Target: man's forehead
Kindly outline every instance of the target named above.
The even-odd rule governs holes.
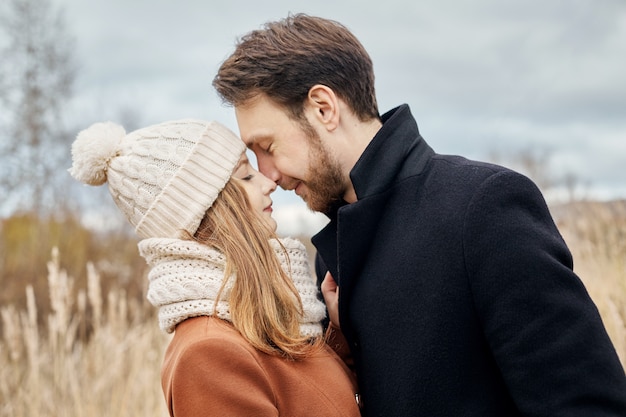
[[[284,115],[286,110],[280,105],[266,95],[259,93],[241,104],[235,105],[235,114],[239,128],[240,135],[247,147],[251,149],[254,145],[265,142],[272,139],[274,132],[275,119],[277,115],[280,123],[280,115]]]

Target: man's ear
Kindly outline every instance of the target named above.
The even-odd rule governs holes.
[[[309,110],[309,116],[315,118],[315,122],[322,124],[327,130],[332,131],[339,125],[340,115],[340,110],[338,98],[331,88],[321,84],[315,84],[309,91],[305,105],[305,110]]]

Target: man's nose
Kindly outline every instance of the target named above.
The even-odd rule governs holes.
[[[277,186],[280,182],[281,177],[280,173],[269,159],[265,157],[257,157],[258,166],[259,170],[263,175],[269,179]]]

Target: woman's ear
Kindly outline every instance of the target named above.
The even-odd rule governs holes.
[[[305,113],[308,109],[309,116],[314,118],[316,122],[324,126],[327,130],[331,131],[335,129],[339,123],[340,109],[338,101],[338,98],[332,89],[324,85],[316,84],[309,91],[305,105]]]

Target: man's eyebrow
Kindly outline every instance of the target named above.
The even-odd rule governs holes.
[[[258,134],[250,136],[248,140],[244,141],[247,147],[251,149],[253,146],[258,145],[263,142],[267,141],[271,139],[271,136],[268,134]]]
[[[251,148],[255,142],[255,137],[252,137],[252,138],[245,140],[243,140],[247,148]]]

